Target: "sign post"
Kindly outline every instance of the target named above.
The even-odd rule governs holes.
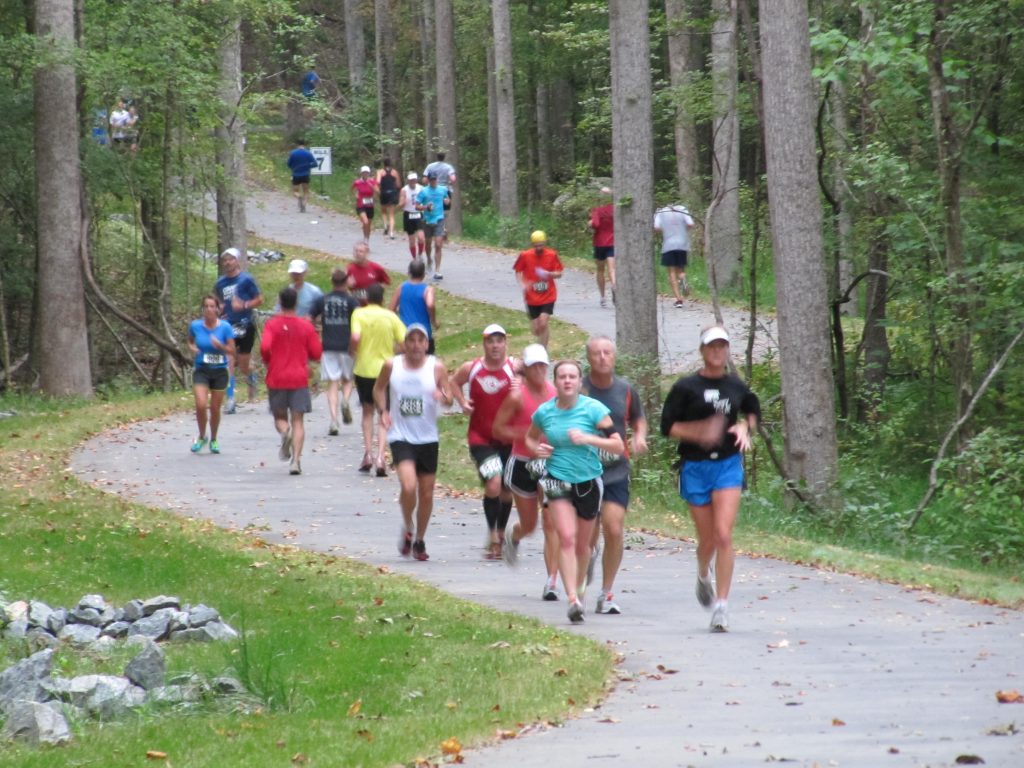
[[[332,174],[332,147],[310,147],[310,151],[316,159],[318,163],[317,167],[311,170],[311,175],[317,175],[321,177],[320,184],[320,196],[324,198],[323,176]]]

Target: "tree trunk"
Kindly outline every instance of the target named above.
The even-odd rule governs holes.
[[[499,177],[498,214],[505,218],[517,218],[519,213],[518,196],[518,174],[516,150],[515,113],[511,29],[508,0],[491,0],[494,49],[494,68],[491,72],[495,82]]]
[[[713,27],[712,31],[711,60],[714,108],[712,176],[712,198],[718,200],[711,222],[711,251],[707,256],[712,276],[720,289],[735,282],[739,263],[741,243],[739,193],[739,125],[737,107],[737,0],[712,0]]]
[[[614,224],[617,268],[617,344],[642,364],[635,369],[646,393],[652,394],[650,377],[659,375],[658,359],[657,306],[654,270],[652,266],[653,172],[652,103],[650,51],[648,21],[648,0],[611,0],[610,5]]]
[[[696,125],[688,111],[677,105],[675,111],[674,136],[678,190],[682,201],[692,208],[698,207],[702,201],[702,186],[699,169],[699,158]],[[665,9],[668,26],[668,61],[671,87],[675,90],[681,90],[689,84],[693,68],[693,34],[687,25],[688,17],[686,0],[665,0]]]
[[[344,0],[345,34],[349,81],[350,88],[356,89],[362,86],[365,76],[365,61],[366,55],[364,33],[364,24],[360,9],[360,0]]]
[[[759,24],[764,81],[765,141],[769,204],[776,279],[782,388],[784,403],[785,463],[788,477],[806,484],[813,498],[830,507],[837,469],[837,452],[832,371],[830,365],[829,321],[822,237],[822,214],[817,185],[814,129],[816,102],[811,73],[808,14],[805,0],[776,0],[770,13],[762,13]]]
[[[453,9],[452,0],[435,0],[435,18],[436,40],[435,50],[437,83],[438,117],[438,144],[447,155],[446,159],[455,169],[457,176],[463,171],[459,166],[459,154],[456,115],[455,42]],[[445,218],[446,230],[454,236],[462,233],[462,193],[460,184],[452,198],[452,205]]]
[[[76,99],[74,5],[73,0],[35,0],[35,30],[41,49],[57,55],[38,68],[34,75],[35,145],[37,211],[38,317],[36,347],[39,352],[40,387],[44,393],[55,396],[71,395],[92,396],[92,386],[83,279],[80,259],[82,210],[78,120]]]
[[[551,139],[551,124],[549,104],[549,88],[547,83],[538,82],[535,89],[536,108],[537,173],[537,192],[538,198],[542,203],[549,201],[550,188],[552,180]]]
[[[577,159],[575,138],[576,134],[573,119],[573,108],[576,98],[576,92],[571,81],[560,77],[552,84],[552,97],[549,102],[553,135],[556,139],[557,143],[553,150],[553,156],[559,160],[553,166],[553,177],[560,179],[570,179],[574,177]]]
[[[380,135],[380,151],[383,156],[393,157],[400,144],[398,133],[399,126],[396,95],[396,79],[394,69],[395,38],[393,26],[390,0],[374,0],[375,14],[375,52],[377,83],[379,129]]]
[[[437,117],[435,67],[433,56],[433,48],[435,40],[433,0],[422,0],[420,17],[421,25],[420,43],[421,63],[421,108],[424,130],[425,143],[423,147],[423,157],[417,160],[425,160],[429,154],[429,149],[437,138]],[[425,162],[415,162],[414,167],[423,167]]]
[[[216,194],[219,253],[230,247],[238,248],[243,255],[242,263],[244,267],[247,245],[244,186],[245,180],[244,153],[244,127],[240,111],[242,93],[241,48],[241,16],[226,20],[227,32],[220,45],[220,101],[217,131],[217,162],[218,168]],[[169,133],[169,128],[165,127],[165,133]]]
[[[487,94],[488,140],[487,151],[491,208],[497,211],[499,206],[500,166],[498,151],[499,142],[498,133],[497,101],[496,84],[495,78],[489,75],[494,71],[494,47],[489,44],[486,51],[488,76],[487,81]]]

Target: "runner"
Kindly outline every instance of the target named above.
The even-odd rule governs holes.
[[[377,182],[370,178],[371,168],[365,165],[360,168],[359,176],[352,182],[351,187],[354,192],[356,212],[362,226],[363,238],[364,242],[368,244],[372,228],[372,220],[374,216],[374,202],[377,191]]]
[[[297,200],[299,212],[305,212],[309,197],[309,186],[311,170],[317,168],[319,164],[314,155],[308,150],[305,140],[300,139],[296,141],[296,146],[289,155],[287,164],[292,174],[293,193]]]
[[[690,245],[690,230],[694,225],[694,221],[685,207],[681,205],[671,205],[657,210],[654,220],[654,230],[662,234],[662,247],[661,264],[668,270],[669,283],[675,299],[674,305],[677,309],[683,307],[683,295],[689,295],[690,290],[686,277],[686,270]]]
[[[520,386],[514,387],[499,409],[494,422],[494,434],[498,438],[512,443],[511,455],[505,466],[504,483],[512,491],[519,519],[516,525],[507,528],[502,551],[505,562],[511,566],[517,562],[520,541],[533,533],[536,527],[539,503],[538,480],[543,471],[543,461],[536,458],[525,444],[525,436],[530,426],[533,414],[541,404],[555,397],[556,389],[547,379],[549,360],[546,349],[541,344],[531,344],[524,349],[522,380]],[[541,594],[543,600],[557,600],[558,542],[549,510],[545,504],[542,515],[544,535],[544,559],[547,577]]]
[[[580,393],[582,370],[575,360],[562,360],[553,367],[556,398],[540,405],[534,415],[525,439],[526,445],[534,455],[546,460],[545,473],[539,484],[548,501],[559,541],[559,568],[569,603],[568,616],[572,624],[584,621],[584,607],[580,599],[584,588],[585,569],[577,566],[589,562],[591,536],[600,510],[602,469],[598,449],[617,456],[624,452],[624,445],[606,406]]]
[[[504,466],[511,452],[511,444],[500,439],[492,432],[495,416],[511,389],[515,375],[515,361],[507,355],[507,333],[500,325],[490,324],[483,330],[484,355],[461,365],[453,377],[454,391],[462,409],[469,416],[468,435],[469,450],[484,487],[483,507],[488,529],[485,558],[500,559],[506,526],[512,508],[512,494],[502,482]],[[468,384],[468,398],[462,388]]]
[[[523,288],[525,304],[531,320],[531,330],[543,346],[547,347],[549,339],[549,318],[553,314],[557,293],[556,280],[562,277],[564,269],[557,252],[553,249],[546,247],[547,238],[543,231],[537,230],[530,235],[533,247],[520,253],[513,267],[515,273]]]
[[[416,196],[416,208],[424,214],[424,233],[427,245],[427,260],[429,265],[432,257],[434,265],[433,280],[438,281],[444,279],[441,270],[442,252],[445,236],[445,200],[448,192],[438,184],[438,176],[434,173],[427,174],[428,186],[422,189]]]
[[[395,209],[399,199],[399,189],[401,185],[401,178],[399,172],[393,168],[389,157],[383,157],[382,162],[383,167],[377,171],[376,178],[384,222],[384,235],[395,240]]]
[[[370,249],[368,244],[357,241],[352,248],[353,258],[347,268],[348,284],[356,298],[364,305],[366,304],[366,290],[370,285],[379,284],[390,285],[391,281],[388,273],[384,267],[377,263],[369,260]]]
[[[732,541],[732,532],[738,512],[744,476],[741,452],[748,450],[760,416],[759,400],[741,379],[727,371],[729,356],[729,334],[720,326],[710,326],[702,332],[699,349],[705,364],[697,373],[681,378],[674,384],[665,401],[661,422],[662,435],[679,441],[680,468],[679,493],[687,503],[697,531],[697,600],[705,608],[713,608],[710,628],[712,632],[728,631],[728,601],[735,559]]]
[[[412,258],[423,258],[425,250],[425,239],[423,229],[423,213],[418,209],[416,200],[419,193],[424,188],[418,182],[418,175],[412,171],[408,176],[408,183],[400,190],[399,204],[403,212],[403,228],[409,239],[409,250]],[[428,258],[427,268],[431,269],[432,263]]]
[[[351,323],[350,351],[355,361],[354,371],[356,388],[362,411],[361,423],[364,447],[364,455],[359,468],[360,472],[368,473],[374,466],[378,477],[387,477],[385,455],[386,431],[382,426],[378,430],[376,445],[373,437],[375,413],[373,391],[376,380],[386,361],[399,352],[405,337],[405,327],[396,314],[382,306],[384,290],[380,283],[374,283],[366,288],[367,304],[356,309],[352,314]]]
[[[191,322],[188,333],[188,345],[194,356],[193,390],[197,423],[199,435],[191,447],[191,453],[199,453],[207,444],[206,430],[208,422],[210,428],[209,449],[212,454],[220,454],[220,447],[217,439],[220,421],[220,412],[228,382],[228,367],[230,358],[235,354],[234,332],[230,324],[219,318],[221,309],[218,297],[214,295],[206,295],[201,302],[202,317]]]
[[[280,313],[271,318],[264,326],[261,341],[260,351],[267,368],[268,401],[277,431],[281,437],[279,456],[282,461],[290,460],[290,475],[301,475],[301,457],[304,441],[304,414],[311,411],[311,400],[308,384],[311,362],[319,359],[322,353],[321,341],[312,324],[306,317],[298,316],[296,312],[298,294],[293,286],[287,286],[279,294]]]
[[[451,405],[452,397],[444,364],[437,358],[427,353],[427,328],[415,323],[406,327],[404,353],[387,360],[376,380],[373,392],[382,427],[386,429],[392,457],[400,483],[399,502],[403,519],[399,540],[399,552],[403,557],[413,556],[416,560],[425,561],[429,559],[425,545],[425,534],[431,517],[438,459],[439,437],[437,424],[439,404]]]
[[[594,562],[600,550],[599,539],[602,532],[604,537],[602,565],[602,588],[596,602],[596,614],[620,614],[621,610],[613,596],[614,581],[622,561],[624,546],[624,521],[630,498],[630,454],[639,456],[647,451],[647,437],[648,427],[640,397],[629,382],[615,374],[616,350],[614,342],[608,336],[595,336],[589,340],[586,346],[589,372],[583,383],[583,393],[608,407],[616,431],[625,438],[628,426],[632,434],[627,449],[622,456],[605,464],[602,478],[603,490],[599,526],[595,526],[590,563]],[[588,567],[588,586],[592,580],[592,569]]]
[[[614,254],[614,208],[611,202],[590,209],[589,225],[593,231],[593,252],[596,265],[596,278],[600,296],[600,307],[606,307],[605,289],[606,285],[605,268],[607,263],[608,281],[610,285],[613,305],[616,299],[616,278]],[[611,188],[603,187],[600,191],[602,196],[608,197],[612,195]]]
[[[227,248],[221,256],[221,276],[214,285],[214,291],[222,307],[222,317],[233,327],[236,355],[228,361],[229,376],[225,413],[232,414],[236,410],[234,393],[236,368],[244,375],[247,385],[249,402],[254,402],[257,394],[256,375],[251,368],[251,353],[256,337],[254,310],[263,304],[264,298],[257,283],[249,273],[242,271],[239,260],[241,253],[237,248]]]
[[[428,337],[428,347],[427,354],[432,355],[436,352],[433,331],[441,327],[436,319],[435,288],[424,282],[426,266],[422,260],[413,259],[410,263],[408,269],[409,280],[401,284],[394,293],[389,308],[398,314],[403,323],[407,326],[416,323],[425,327]]]
[[[329,436],[339,435],[338,415],[339,387],[341,391],[341,410],[344,423],[351,424],[352,417],[349,403],[354,383],[353,360],[349,352],[351,315],[359,305],[358,300],[347,291],[348,275],[344,270],[336,269],[332,272],[332,291],[314,302],[313,317],[321,320],[323,354],[321,358],[321,381],[327,382],[326,392],[330,417]]]
[[[456,175],[454,167],[445,160],[446,156],[446,152],[438,152],[436,155],[436,160],[428,165],[423,172],[424,177],[428,177],[431,172],[437,175],[439,187],[444,190],[446,198],[443,206],[445,210],[449,210],[451,206],[451,200],[456,182]]]
[[[323,296],[323,291],[317,286],[307,281],[306,277],[308,270],[308,265],[306,261],[301,259],[294,259],[289,262],[288,272],[291,283],[297,295],[296,315],[311,320],[314,303]],[[284,308],[278,305],[274,311],[279,311]]]

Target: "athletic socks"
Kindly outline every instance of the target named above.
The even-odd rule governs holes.
[[[505,529],[511,514],[513,505],[512,501],[502,501],[499,496],[499,505],[500,503],[499,513],[497,521],[497,528],[499,531]]]
[[[497,497],[492,498],[485,496],[483,500],[483,507],[487,523],[489,530],[493,531],[499,528],[498,522],[501,511],[501,500]]]
[[[234,400],[235,381],[235,377],[233,373],[229,376],[229,380],[226,392],[226,398],[229,400]]]

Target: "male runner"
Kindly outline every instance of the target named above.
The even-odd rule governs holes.
[[[539,341],[546,349],[549,339],[549,318],[553,314],[557,293],[557,287],[555,281],[563,275],[564,269],[557,252],[546,245],[547,241],[546,234],[540,230],[531,233],[531,242],[533,247],[520,253],[513,268],[523,288],[524,299],[531,322],[531,329]]]
[[[229,374],[225,412],[231,415],[237,411],[234,397],[236,367],[246,379],[249,402],[254,402],[257,393],[255,372],[251,370],[251,354],[256,336],[256,327],[252,311],[263,304],[264,298],[257,283],[249,273],[242,270],[239,260],[240,252],[237,248],[227,248],[221,256],[221,277],[215,282],[214,291],[222,306],[222,318],[232,325],[235,343],[235,355],[228,360]]]
[[[314,155],[308,150],[305,140],[300,139],[296,142],[296,146],[289,155],[287,164],[292,174],[293,193],[298,202],[298,208],[300,212],[305,212],[309,197],[309,186],[311,170],[317,168],[319,164]]]
[[[607,307],[605,295],[606,282],[605,269],[607,264],[608,280],[610,284],[613,304],[616,298],[616,278],[614,254],[614,205],[610,202],[591,209],[590,214],[589,225],[593,231],[593,254],[596,265],[596,280],[600,295],[600,307]],[[603,187],[600,191],[602,196],[610,197],[612,193],[611,188]]]
[[[428,185],[419,192],[416,198],[416,208],[424,214],[424,233],[427,243],[427,260],[430,261],[432,254],[434,263],[433,280],[438,281],[444,279],[441,270],[442,252],[445,236],[445,202],[447,195],[447,189],[439,186],[437,174],[432,172],[427,175]]]

